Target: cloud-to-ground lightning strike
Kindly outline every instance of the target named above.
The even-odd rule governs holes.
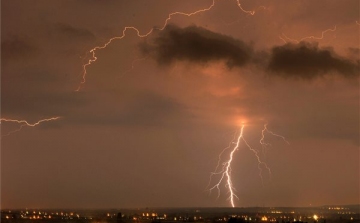
[[[29,122],[25,120],[18,120],[14,119],[2,118],[0,120],[0,124],[2,124],[2,122],[9,122],[13,123],[20,124],[20,127],[7,133],[7,134],[1,136],[7,136],[19,131],[24,127],[34,127],[41,124],[43,122],[55,121],[56,120],[62,118],[58,116],[57,117],[53,117],[39,120],[39,121],[32,123]]]
[[[217,189],[219,198],[220,194],[220,186],[223,181],[226,181],[225,186],[228,190],[230,195],[229,196],[230,203],[232,207],[235,207],[234,199],[239,197],[234,193],[235,189],[231,177],[231,164],[233,160],[234,153],[238,150],[240,145],[240,141],[242,140],[246,147],[254,154],[256,158],[258,163],[259,175],[261,179],[262,183],[263,183],[262,171],[264,167],[268,172],[271,176],[271,171],[267,164],[261,160],[257,150],[253,149],[248,142],[244,139],[244,132],[245,124],[242,124],[240,130],[239,136],[231,141],[229,146],[224,149],[219,155],[219,160],[214,172],[211,173],[209,182],[208,187],[210,192],[215,189]],[[274,136],[282,138],[288,145],[289,143],[284,137],[273,132],[267,129],[267,125],[265,123],[264,128],[261,132],[261,136],[260,143],[263,146],[270,146],[270,144],[265,142],[265,132],[266,132]],[[221,157],[226,150],[230,149],[232,144],[235,144],[230,153],[228,160],[223,163],[221,170],[218,170],[221,162]],[[209,188],[211,184],[212,178],[215,175],[220,175],[219,181],[213,186]]]
[[[204,12],[211,10],[215,5],[215,0],[213,0],[210,6],[206,8],[202,9],[189,13],[182,12],[178,12],[178,11],[170,13],[166,19],[162,27],[160,28],[152,27],[147,33],[143,34],[140,33],[139,29],[133,26],[128,26],[124,27],[122,31],[122,35],[110,38],[106,43],[100,46],[97,46],[93,48],[87,52],[87,56],[89,53],[91,56],[87,63],[84,63],[83,66],[82,79],[76,91],[79,91],[85,83],[86,82],[87,68],[90,65],[96,61],[97,61],[96,52],[98,50],[104,49],[105,48],[111,43],[115,40],[119,40],[123,39],[126,35],[127,30],[134,30],[136,33],[138,37],[143,38],[149,36],[154,30],[158,30],[160,31],[164,30],[173,16],[177,15],[188,16],[188,17]],[[240,0],[236,0],[236,2],[240,10],[245,13],[250,15],[254,15],[256,11],[248,11],[243,9],[241,5]]]
[[[279,36],[280,39],[286,43],[289,42],[293,42],[298,43],[305,40],[309,39],[318,40],[322,40],[327,32],[335,32],[337,28],[335,24],[334,28],[330,28],[323,31],[322,32],[320,37],[312,36],[308,36],[301,38],[303,39],[298,40],[290,38],[283,33],[282,32],[282,36]]]
[[[220,195],[220,185],[222,181],[226,178],[226,186],[229,190],[230,195],[229,198],[232,207],[235,207],[234,201],[234,197],[238,198],[236,194],[234,192],[235,188],[233,186],[231,178],[231,164],[233,159],[233,155],[238,148],[240,143],[241,138],[243,137],[243,132],[244,126],[243,124],[240,130],[240,133],[237,139],[234,147],[231,151],[229,156],[229,160],[227,162],[223,163],[223,167],[221,171],[217,172],[218,167],[219,165],[216,167],[215,172],[212,173],[210,177],[210,181],[212,176],[215,175],[221,174],[221,178],[220,178],[219,182],[209,189],[211,191],[216,188],[218,191],[218,198]],[[221,157],[222,153],[230,147],[231,146],[229,146],[222,151],[219,156],[219,160],[218,164],[219,164]]]

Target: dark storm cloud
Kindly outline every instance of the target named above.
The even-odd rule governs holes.
[[[172,25],[168,25],[163,31],[159,32],[157,37],[156,37],[151,44],[146,42],[140,45],[141,51],[146,55],[150,55],[154,56],[159,64],[168,65],[176,60],[193,62],[198,63],[206,63],[211,61],[224,60],[229,68],[236,66],[241,67],[250,62],[253,52],[252,47],[240,40],[237,40],[231,37],[209,31],[201,27],[193,26],[182,28]]]
[[[2,41],[1,44],[1,54],[2,58],[6,60],[11,59],[23,59],[31,57],[32,55],[38,51],[38,49],[34,43],[27,38],[25,37],[13,36],[13,37]]]
[[[272,48],[270,56],[270,60],[267,69],[273,74],[281,76],[285,78],[290,77],[304,79],[312,79],[325,74],[335,72],[345,77],[354,77],[359,76],[359,60],[355,61],[338,56],[331,48],[319,48],[317,44],[312,44],[304,42],[293,44],[290,43]]]
[[[280,76],[286,78],[311,79],[331,73],[337,73],[345,77],[355,77],[359,76],[359,60],[346,58],[341,57],[334,52],[332,48],[321,48],[316,44],[312,44],[305,42],[301,42],[297,44],[290,43],[280,46],[275,46],[268,52],[264,51],[254,52],[252,46],[234,38],[210,31],[200,27],[193,26],[182,28],[173,25],[169,25],[154,38],[151,43],[147,42],[140,44],[140,49],[143,54],[152,56],[161,65],[168,65],[176,60],[202,64],[221,60],[225,61],[229,68],[235,67],[242,67],[248,64],[252,64],[257,65],[262,64],[262,69],[269,71],[270,75]],[[357,50],[351,49],[352,54]]]

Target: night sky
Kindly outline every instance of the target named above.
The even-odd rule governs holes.
[[[3,0],[1,9],[1,208],[103,208],[148,207],[229,207],[229,193],[223,182],[220,186],[221,192],[219,198],[216,190],[208,191],[209,178],[218,163],[219,154],[228,146],[244,124],[243,137],[271,170],[271,174],[261,165],[263,181],[259,175],[258,161],[242,140],[234,155],[231,170],[232,182],[239,199],[235,199],[236,206],[312,206],[330,204],[360,204],[359,179],[359,66],[360,44],[359,1],[353,0],[241,0],[181,0],[134,1],[64,0]],[[289,144],[280,137],[265,132],[265,139],[270,145],[265,148],[259,143],[265,123],[269,131],[285,137]],[[90,50],[97,46],[104,46],[111,38],[118,36],[104,48],[95,50],[96,61],[86,66],[86,76],[82,67],[93,58]],[[31,126],[9,120],[25,120],[30,124],[53,117],[61,117]],[[221,156],[220,167],[229,156],[227,149]],[[203,12],[189,14],[205,8]],[[216,183],[216,176],[209,184]]]

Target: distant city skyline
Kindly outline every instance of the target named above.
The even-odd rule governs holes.
[[[190,207],[233,207],[277,206],[306,207],[334,204],[339,205],[360,203],[359,75],[360,47],[359,1],[310,1],[221,0],[177,1],[173,0],[104,2],[100,1],[34,1],[6,0],[2,2],[1,65],[1,208],[83,208]]]
[[[71,221],[92,222],[96,221],[105,222],[170,222],[229,222],[278,222],[286,223],[295,222],[325,222],[359,222],[359,205],[347,205],[345,206],[328,206],[300,208],[282,207],[274,207],[266,208],[262,207],[244,208],[151,208],[123,209],[69,209],[65,210],[61,209],[34,209],[12,210],[1,210],[1,220],[5,222],[30,222],[42,220],[49,222],[63,222]]]

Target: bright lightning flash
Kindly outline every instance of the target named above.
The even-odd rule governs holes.
[[[14,119],[0,118],[0,124],[2,124],[2,122],[9,122],[13,123],[20,124],[20,127],[15,130],[11,131],[8,133],[1,136],[7,136],[11,134],[19,131],[24,127],[34,127],[41,124],[43,122],[47,122],[56,120],[62,118],[60,117],[50,117],[52,118],[42,119],[36,122],[32,123],[29,122],[25,120],[18,120]]]
[[[229,146],[224,149],[219,155],[219,160],[214,172],[211,173],[209,182],[208,187],[210,192],[215,189],[218,191],[218,198],[220,195],[220,185],[225,181],[225,186],[228,190],[230,195],[229,196],[230,203],[232,207],[235,207],[234,198],[239,199],[235,192],[235,188],[232,181],[231,174],[231,165],[233,161],[234,153],[238,150],[240,145],[240,141],[242,140],[246,147],[254,154],[256,158],[258,163],[259,175],[263,183],[262,171],[264,167],[268,172],[271,176],[271,171],[267,164],[261,160],[257,150],[253,149],[248,142],[244,139],[244,132],[245,124],[242,124],[240,130],[239,136],[234,138],[231,142]],[[267,129],[267,124],[265,124],[263,129],[261,133],[262,136],[259,143],[263,146],[270,146],[270,144],[265,142],[265,132],[266,132],[274,136],[282,138],[285,142],[289,144],[289,143],[284,137],[273,132]],[[221,161],[221,157],[225,151],[231,148],[232,148],[227,161],[223,162],[221,170],[219,170],[220,163]],[[213,186],[209,188],[211,184],[212,178],[215,175],[220,175],[219,181]],[[234,146],[232,147],[232,143]]]

